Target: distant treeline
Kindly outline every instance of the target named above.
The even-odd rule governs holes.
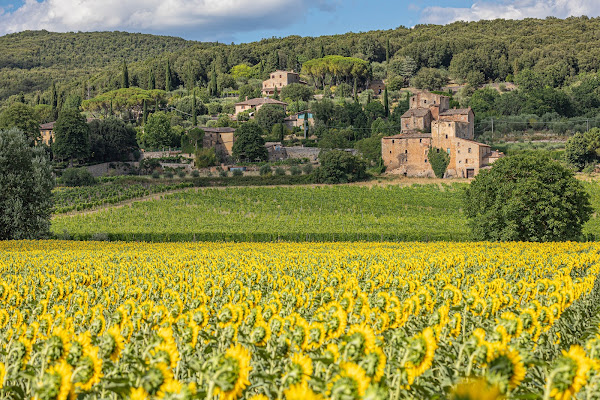
[[[292,69],[300,71],[306,61],[330,55],[358,58],[369,62],[372,76],[380,76],[383,63],[386,76],[400,75],[409,77],[424,68],[442,69],[455,79],[477,84],[492,81],[509,80],[524,69],[545,76],[544,84],[553,89],[569,85],[582,73],[596,73],[600,59],[600,43],[597,39],[600,20],[583,17],[562,20],[558,18],[467,22],[457,22],[446,26],[418,25],[411,29],[402,27],[393,30],[343,34],[334,36],[273,38],[247,44],[233,45],[191,42],[176,38],[118,32],[72,33],[26,32],[0,37],[0,81],[9,82],[0,89],[0,100],[21,93],[33,97],[37,95],[43,101],[48,95],[51,82],[56,81],[60,91],[95,95],[120,87],[120,66],[124,59],[128,63],[131,85],[147,89],[152,80],[156,89],[199,86],[206,86],[215,73],[225,89],[233,67],[242,64],[250,66],[259,80],[275,69]]]

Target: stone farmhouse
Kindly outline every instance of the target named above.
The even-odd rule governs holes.
[[[454,177],[471,178],[478,174],[481,169],[487,167],[504,154],[491,150],[490,146],[474,141],[474,113],[470,108],[462,109],[449,109],[449,97],[427,92],[422,92],[410,98],[410,108],[401,118],[401,134],[382,138],[382,157],[388,171],[411,176],[433,177],[434,173],[428,160],[428,154],[431,147],[445,151],[450,155],[450,161],[446,173],[446,177]]]
[[[203,148],[215,148],[215,153],[220,153],[226,156],[232,156],[235,129],[228,127],[221,127],[217,128],[209,127],[200,127],[205,133],[203,140]]]
[[[55,122],[51,122],[49,123],[41,124],[40,127],[40,134],[42,143],[47,144],[45,145],[50,145],[51,142],[53,138],[53,133]]]
[[[274,95],[276,88],[280,92],[282,88],[292,83],[308,84],[307,82],[300,80],[299,74],[292,71],[288,71],[278,70],[270,74],[270,78],[264,81],[262,85],[262,96],[269,96]]]
[[[235,112],[234,116],[237,116],[239,113],[251,110],[254,111],[258,111],[263,105],[268,104],[272,104],[279,105],[283,107],[285,112],[287,108],[287,103],[277,100],[269,98],[255,98],[241,102],[235,104]]]

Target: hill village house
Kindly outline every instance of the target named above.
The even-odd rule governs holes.
[[[401,134],[382,138],[382,157],[389,172],[410,176],[433,177],[434,173],[428,161],[428,154],[430,147],[441,149],[450,155],[450,161],[446,173],[446,177],[456,177],[471,178],[478,174],[481,169],[487,167],[504,154],[491,150],[490,146],[474,141],[474,113],[470,108],[462,109],[449,109],[449,97],[427,92],[423,92],[411,97],[409,110],[401,118]]]

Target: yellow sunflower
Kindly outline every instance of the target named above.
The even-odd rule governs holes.
[[[370,379],[359,365],[351,362],[345,362],[340,365],[341,370],[339,374],[334,377],[329,384],[327,395],[332,399],[338,399],[345,398],[349,392],[354,394],[353,398],[362,398],[364,395],[370,383]]]
[[[4,363],[0,362],[0,389],[3,387],[5,378],[6,376],[6,368]]]
[[[226,360],[233,363],[234,367],[234,373],[231,377],[231,386],[225,390],[218,386],[215,387],[215,394],[221,395],[220,400],[234,400],[241,396],[245,388],[250,384],[249,379],[249,374],[252,368],[250,365],[251,356],[248,350],[238,343],[237,345],[231,347],[226,351],[225,356]]]
[[[319,394],[314,393],[310,388],[307,383],[293,385],[287,389],[283,392],[286,400],[323,400],[323,397]],[[265,395],[264,399],[259,400],[266,400],[267,398]]]
[[[502,398],[501,392],[497,386],[490,385],[486,380],[482,379],[472,380],[469,379],[460,383],[452,389],[450,399],[453,400],[498,400]]]
[[[285,383],[288,385],[293,385],[307,383],[309,378],[313,375],[313,364],[311,358],[301,353],[297,353],[292,356],[290,365],[287,372],[286,377]]]
[[[494,355],[487,365],[487,370],[486,374],[490,383],[499,387],[502,392],[506,392],[507,388],[512,390],[518,386],[525,379],[526,369],[518,351],[514,350],[509,347],[503,346],[495,347]]]
[[[132,400],[148,400],[150,397],[148,393],[142,388],[132,388],[129,394],[129,399]]]
[[[34,393],[35,393],[34,400],[40,400],[39,394],[56,393],[56,395],[52,400],[66,400],[73,396],[73,385],[71,381],[73,370],[71,366],[64,360],[61,361],[50,367],[36,383],[33,389]]]
[[[76,367],[77,374],[75,376],[75,387],[80,391],[89,391],[95,385],[99,383],[102,376],[103,376],[102,369],[102,360],[98,355],[99,348],[88,345],[84,349],[83,354]]]
[[[570,348],[569,352],[563,351],[562,355],[557,361],[553,370],[554,376],[552,383],[552,387],[550,395],[558,400],[567,400],[574,396],[580,389],[586,385],[587,381],[587,374],[592,365],[591,361],[586,355],[584,350],[581,346],[575,345]]]
[[[405,366],[408,376],[409,384],[413,383],[415,378],[423,374],[428,369],[431,367],[437,345],[433,329],[428,326],[425,330],[411,339],[408,350],[409,351],[408,360]]]

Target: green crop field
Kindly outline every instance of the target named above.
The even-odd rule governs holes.
[[[107,234],[110,239],[160,241],[199,240],[240,240],[261,241],[284,240],[302,241],[309,240],[467,240],[467,229],[460,207],[463,184],[443,185],[431,185],[406,187],[392,186],[378,186],[371,188],[360,186],[227,188],[195,189],[166,196],[162,199],[135,203],[119,208],[112,208],[85,215],[57,216],[53,222],[53,230],[57,235],[66,232],[74,238],[88,239],[97,233]]]
[[[365,186],[206,188],[189,190],[164,196],[160,199],[140,202],[84,214],[55,216],[52,227],[54,235],[88,240],[98,234],[113,240],[172,241],[278,241],[374,241],[379,240],[408,241],[412,240],[425,241],[441,240],[450,241],[465,241],[471,239],[462,208],[462,192],[467,184],[454,183],[450,185],[376,186],[370,188]],[[591,195],[594,210],[600,210],[600,184],[585,182],[585,187]],[[600,221],[595,214],[585,227],[585,232],[600,236]]]

